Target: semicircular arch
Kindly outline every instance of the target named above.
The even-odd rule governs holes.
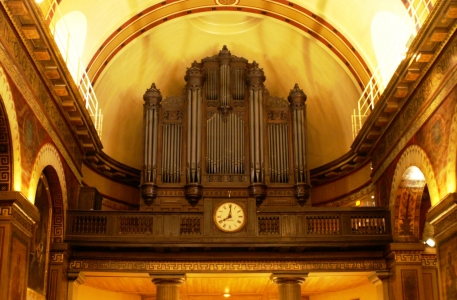
[[[432,166],[428,157],[424,150],[420,147],[416,145],[412,145],[405,149],[397,164],[392,181],[390,193],[389,205],[392,212],[395,205],[397,190],[399,186],[402,179],[403,175],[407,169],[414,166],[420,169],[424,176],[429,190],[430,198],[432,206],[439,202],[440,198],[437,185]]]
[[[52,166],[55,171],[57,175],[58,180],[60,184],[63,207],[63,211],[66,212],[67,208],[67,192],[65,176],[63,166],[59,154],[57,150],[53,145],[48,143],[42,146],[36,157],[32,171],[28,192],[28,200],[34,203],[35,196],[36,190],[40,176],[47,166]]]
[[[0,66],[0,97],[2,100],[4,105],[5,111],[8,121],[11,137],[11,145],[13,170],[12,179],[12,186],[11,188],[15,191],[22,191],[25,195],[25,187],[22,187],[21,153],[21,148],[19,132],[19,128],[15,105],[8,80],[1,65]]]

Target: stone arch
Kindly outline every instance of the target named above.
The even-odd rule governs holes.
[[[21,153],[21,149],[19,133],[19,129],[15,106],[9,84],[5,73],[0,64],[0,100],[3,104],[1,108],[1,120],[2,124],[0,126],[5,128],[6,132],[3,132],[3,128],[2,128],[0,140],[9,139],[9,141],[3,144],[8,144],[9,149],[9,161],[6,161],[6,156],[0,158],[0,168],[9,165],[10,172],[9,177],[9,185],[8,190],[21,191],[26,194],[25,187],[22,187],[22,182]],[[2,170],[0,174],[0,182],[4,181],[7,173]]]
[[[391,209],[394,208],[397,189],[401,181],[403,175],[406,170],[410,167],[414,166],[419,168],[424,175],[429,190],[431,201],[432,206],[439,202],[440,198],[437,185],[432,166],[428,157],[424,150],[420,147],[416,145],[410,146],[404,151],[397,164],[392,181],[392,184],[390,192],[389,204]]]
[[[454,107],[454,110],[452,118],[449,137],[448,150],[448,154],[446,168],[446,183],[447,187],[446,194],[453,193],[457,191],[456,190],[457,157],[457,103]]]
[[[394,239],[398,241],[411,241],[421,240],[419,224],[420,207],[425,185],[430,196],[430,201],[432,205],[436,204],[439,200],[439,194],[431,163],[423,149],[416,145],[412,145],[405,150],[397,163],[392,182],[390,193],[390,199],[389,203],[391,214]],[[404,180],[407,173],[411,172],[412,168],[423,174],[420,185],[408,186],[411,181],[405,180],[409,183],[407,187]]]
[[[61,211],[60,216],[58,213],[57,216],[58,220],[52,219],[58,224],[62,224],[52,229],[52,235],[56,233],[56,239],[63,236],[64,221],[67,208],[67,191],[64,171],[60,156],[56,148],[51,144],[44,144],[40,150],[36,158],[32,171],[28,193],[28,200],[34,203],[36,189],[42,172],[47,175],[52,189],[51,192],[53,204],[53,211],[55,207],[56,212]]]
[[[52,203],[51,204],[52,209],[51,232],[50,239],[51,237],[51,243],[62,243],[64,236],[64,204],[62,191],[59,176],[53,166],[48,165],[44,168],[43,173],[46,177],[49,188]]]

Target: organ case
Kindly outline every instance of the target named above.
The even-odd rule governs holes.
[[[225,45],[218,55],[202,59],[200,64],[194,61],[185,76],[186,86],[181,96],[162,99],[162,95],[154,84],[144,94],[143,134],[144,138],[143,161],[141,180],[141,195],[147,205],[152,204],[160,186],[164,186],[184,189],[184,193],[190,204],[195,205],[202,196],[204,187],[230,187],[247,188],[251,197],[256,197],[258,206],[266,196],[269,186],[283,186],[292,188],[299,203],[303,205],[309,197],[310,186],[307,165],[306,142],[306,96],[297,84],[290,92],[288,99],[270,96],[264,85],[266,78],[263,71],[254,60],[251,64],[244,58],[232,55]]]

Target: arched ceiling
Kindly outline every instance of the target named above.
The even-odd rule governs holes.
[[[388,12],[401,18],[405,15],[407,4],[400,0],[354,0],[348,1],[334,0],[266,1],[242,0],[142,1],[62,0],[59,5],[62,15],[76,11],[81,12],[87,20],[87,32],[80,32],[76,29],[70,28],[74,35],[81,34],[85,39],[81,57],[87,72],[93,83],[100,107],[103,112],[103,151],[119,162],[140,169],[142,142],[142,96],[153,81],[165,97],[179,95],[185,83],[184,78],[185,72],[194,60],[200,61],[204,57],[216,55],[225,44],[233,55],[244,57],[250,62],[255,60],[264,71],[267,79],[265,85],[272,96],[286,97],[296,82],[308,96],[307,104],[309,147],[309,167],[315,168],[338,158],[349,151],[352,140],[351,116],[364,85],[377,65],[377,55],[372,34],[372,22],[377,14]]]

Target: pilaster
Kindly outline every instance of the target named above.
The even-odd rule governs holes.
[[[387,262],[387,266],[390,275],[389,280],[389,299],[418,300],[426,300],[424,293],[422,267],[422,258],[421,256],[425,248],[424,244],[420,243],[391,243],[386,250],[385,255]]]
[[[25,299],[27,292],[27,285],[28,271],[30,247],[36,224],[39,219],[39,213],[35,206],[31,203],[19,192],[0,192],[0,289],[0,299]]]
[[[47,295],[47,300],[63,300],[67,299],[68,285],[68,279],[67,272],[69,261],[71,254],[71,249],[67,243],[52,243],[50,249],[50,263],[48,284]]]

